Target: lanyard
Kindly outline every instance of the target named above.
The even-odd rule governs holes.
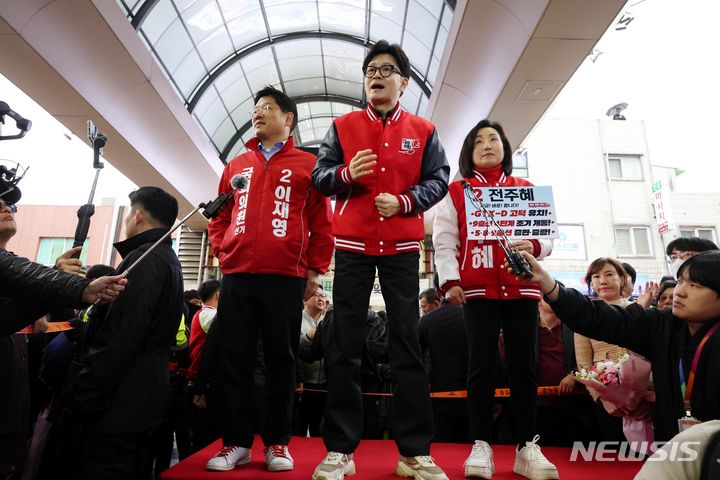
[[[690,417],[692,391],[693,391],[695,376],[702,349],[713,334],[720,326],[720,322],[717,322],[704,336],[697,348],[694,356],[688,380],[686,385],[683,367],[682,355],[679,361],[679,369],[682,395],[685,397],[684,404],[686,412]]]

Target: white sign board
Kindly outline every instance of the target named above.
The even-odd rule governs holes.
[[[495,239],[502,235],[502,230],[509,239],[553,239],[559,236],[551,186],[519,186],[517,187],[492,187],[474,188],[475,196],[480,200],[485,208],[481,208],[476,201],[471,201],[465,192],[465,206],[468,238],[476,240]]]

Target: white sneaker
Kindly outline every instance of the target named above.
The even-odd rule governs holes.
[[[344,454],[337,452],[328,452],[325,458],[316,468],[311,480],[343,480],[346,475],[350,476],[355,474],[356,472],[352,454]]]
[[[487,442],[480,440],[475,440],[471,453],[464,463],[464,476],[467,478],[480,478],[489,480],[495,472],[493,456],[493,452],[490,446]]]
[[[436,465],[432,457],[426,456],[400,457],[395,472],[397,476],[408,478],[413,478],[417,480],[448,480],[448,478],[439,466]]]
[[[283,471],[288,471],[293,469],[294,465],[293,459],[289,453],[287,445],[272,445],[265,448],[265,457],[267,470],[272,472]]]
[[[516,452],[514,467],[514,472],[531,480],[555,480],[560,478],[556,466],[548,461],[541,451],[540,447],[536,442],[540,439],[539,435],[535,435],[532,442],[526,442],[526,445]]]
[[[206,465],[206,469],[212,471],[227,471],[232,470],[237,466],[249,463],[251,459],[251,451],[247,448],[236,446],[224,446],[221,450],[208,461]]]

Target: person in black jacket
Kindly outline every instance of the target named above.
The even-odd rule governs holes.
[[[0,311],[2,315],[0,322],[0,393],[0,448],[0,478],[10,478],[21,473],[29,430],[29,409],[28,372],[26,339],[15,333],[44,315],[52,308],[58,306],[81,306],[102,297],[109,301],[124,288],[125,279],[113,287],[120,277],[109,277],[93,282],[88,279],[46,267],[17,256],[6,250],[7,244],[17,231],[14,215],[17,210],[14,204],[8,202],[6,197],[0,197]],[[12,200],[16,201],[20,198],[16,193]]]
[[[361,379],[360,385],[362,393],[380,393],[386,391],[391,381],[391,369],[388,363],[388,353],[387,324],[380,315],[372,310],[368,310],[363,334],[364,338],[360,367]],[[311,362],[326,359],[335,352],[338,348],[334,341],[335,321],[335,312],[332,305],[316,329],[301,337],[299,347],[298,358],[306,362]],[[390,398],[372,395],[362,395],[363,415],[362,438],[373,439],[382,439],[386,428],[386,417],[389,412]]]
[[[466,390],[468,355],[468,344],[462,307],[448,303],[440,296],[441,302],[439,307],[423,315],[418,323],[418,333],[425,366],[429,376],[431,392],[449,392]],[[470,442],[468,428],[468,407],[466,398],[432,398],[435,435],[432,441],[443,442],[463,443]],[[433,305],[432,300],[426,304]]]
[[[634,411],[626,414],[639,418],[652,414],[656,441],[666,441],[679,432],[679,424],[688,425],[694,422],[720,419],[720,343],[720,250],[705,252],[687,259],[678,269],[678,283],[674,292],[672,310],[646,309],[634,304],[624,309],[604,302],[590,300],[576,290],[564,287],[555,280],[529,255],[523,255],[529,262],[533,271],[532,281],[539,282],[546,299],[562,322],[578,333],[627,348],[645,357],[652,362],[652,371],[656,395],[656,404],[642,401]],[[692,372],[694,383],[689,381]]]
[[[59,445],[66,447],[69,451],[58,450],[59,457],[70,460],[64,477],[83,479],[135,479],[147,476],[149,467],[145,465],[151,430],[160,423],[168,388],[168,356],[180,324],[183,287],[180,262],[172,248],[171,239],[167,238],[129,272],[126,291],[111,306],[98,308],[91,316],[86,335],[76,354],[70,369],[63,411],[57,425],[60,437]],[[176,199],[157,187],[143,187],[130,194],[131,209],[125,221],[127,239],[114,245],[124,259],[116,271],[123,272],[167,232],[177,218],[178,206]]]

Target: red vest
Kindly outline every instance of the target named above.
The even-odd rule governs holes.
[[[202,312],[212,309],[214,313],[216,309],[203,304],[201,310],[197,311],[193,317],[191,323],[189,347],[190,359],[191,363],[188,369],[189,378],[194,380],[197,376],[202,353],[202,349],[207,335],[200,323],[200,317]]]

